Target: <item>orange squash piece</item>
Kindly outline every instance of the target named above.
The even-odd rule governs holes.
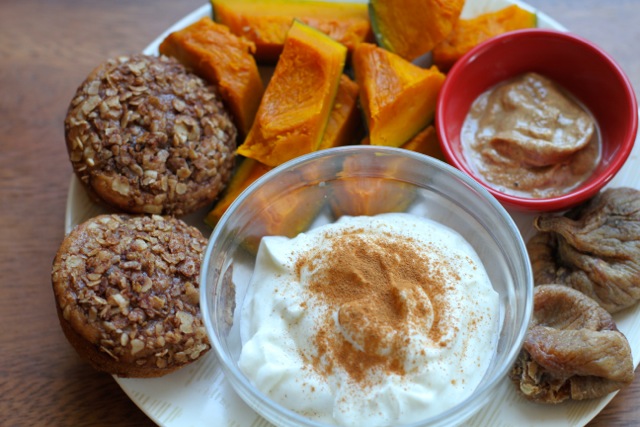
[[[478,44],[490,38],[503,33],[520,29],[537,27],[537,15],[516,5],[512,5],[497,11],[481,15],[472,19],[460,19],[446,39],[435,46],[432,52],[432,58],[435,64],[442,70],[449,70],[457,60]]]
[[[284,236],[292,238],[308,229],[311,224],[325,205],[328,193],[328,187],[315,185],[307,188],[295,189],[285,196],[274,201],[267,198],[261,198],[257,203],[264,207],[260,220],[253,221],[248,226],[247,238],[242,245],[251,252],[256,253],[262,237],[271,235]]]
[[[214,17],[216,21],[229,27],[232,32],[253,42],[256,46],[256,59],[262,63],[275,63],[282,51],[288,30],[295,19],[319,30],[344,45],[351,51],[361,41],[372,41],[373,37],[366,4],[362,3],[294,0],[211,0]]]
[[[256,252],[262,237],[270,235],[293,237],[308,229],[325,205],[329,191],[329,186],[315,185],[321,181],[316,169],[311,164],[305,171],[294,170],[280,174],[275,194],[272,187],[268,185],[256,191],[251,199],[251,210],[256,213],[256,217],[247,224],[244,233],[247,237],[242,243],[243,247],[252,253]]]
[[[357,83],[360,89],[360,103],[365,115],[369,132],[369,137],[371,145],[401,146],[423,129],[432,121],[435,113],[437,97],[446,76],[436,68],[423,69],[384,49],[368,43],[361,43],[354,52],[353,65]]]
[[[413,60],[430,51],[451,32],[460,15],[465,2],[464,0],[370,0],[370,17],[374,33],[379,45],[395,53],[408,60]]]
[[[347,52],[345,47],[318,30],[296,21],[292,26],[288,34],[283,51],[262,99],[253,125],[244,143],[237,149],[237,153],[273,167],[299,156],[316,150],[320,145],[331,111],[341,77]]]
[[[181,30],[172,33],[165,38],[159,48],[161,54],[174,57],[205,79],[218,87],[222,98],[229,108],[234,118],[241,137],[246,136],[252,124],[260,102],[264,89],[263,83],[255,60],[252,55],[255,48],[253,44],[230,33],[229,29],[214,22],[209,17],[205,17]]]
[[[333,188],[333,197],[329,200],[332,211],[336,217],[347,215],[355,216],[362,215],[373,215],[391,212],[402,212],[406,210],[415,198],[415,187],[403,182],[383,178],[385,175],[392,176],[394,171],[403,167],[404,159],[399,159],[392,163],[387,164],[385,170],[377,171],[379,176],[352,176],[358,175],[359,171],[371,173],[370,165],[364,160],[356,156],[346,158],[343,164],[343,169],[349,176],[335,181]]]
[[[411,139],[400,147],[400,148],[416,152],[430,156],[443,161],[447,161],[440,147],[439,142],[434,125],[430,125],[421,131]],[[370,145],[369,137],[367,136],[361,140],[360,144],[365,145]]]
[[[211,227],[214,228],[224,213],[238,196],[241,193],[260,177],[272,169],[252,159],[243,159],[233,175],[222,196],[216,203],[213,209],[209,212],[205,218],[205,223]]]
[[[274,235],[292,237],[306,230],[325,205],[328,193],[328,186],[311,185],[303,188],[299,184],[318,181],[315,170],[311,166],[303,175],[299,172],[290,172],[280,176],[279,183],[280,188],[287,188],[289,193],[280,197],[275,197],[271,194],[259,190],[254,194],[251,202],[253,210],[259,215],[249,223],[245,232],[247,236],[246,240],[242,242],[242,246],[251,253],[257,252],[261,238],[268,235]],[[205,218],[205,223],[214,229],[224,213],[238,196],[254,182],[263,175],[273,169],[252,159],[245,158],[240,164],[223,196]]]
[[[360,122],[360,116],[357,110],[357,101],[358,87],[353,81],[343,74],[341,78],[334,104],[322,141],[318,149],[325,149],[353,143],[357,139],[361,129]],[[253,159],[245,158],[235,172],[222,196],[205,218],[205,222],[213,228],[231,204],[247,187],[272,168]]]
[[[317,150],[336,147],[344,145],[356,143],[362,131],[361,120],[357,104],[358,100],[358,85],[343,73],[341,78],[328,122],[324,132],[323,138]]]
[[[281,175],[280,179],[279,188],[288,188],[289,193],[280,197],[276,197],[265,191],[258,190],[251,199],[252,210],[257,213],[257,217],[247,224],[244,233],[248,236],[242,243],[244,249],[256,254],[262,236],[273,235],[292,237],[306,230],[325,205],[329,187],[316,185],[312,185],[303,188],[299,185],[304,182],[312,182],[318,179],[313,168],[309,168],[303,176],[300,172],[291,172]],[[252,159],[244,159],[236,171],[225,193],[215,206],[208,214],[205,219],[206,224],[214,228],[224,213],[235,199],[251,184],[272,169]]]
[[[408,184],[395,181],[390,181],[377,177],[359,177],[357,178],[345,178],[335,184],[333,193],[334,197],[331,202],[332,211],[336,217],[344,215],[372,215],[389,212],[402,212],[406,210],[415,198],[415,189]],[[401,148],[421,153],[444,161],[445,158],[440,148],[434,125],[430,125],[400,147]],[[351,172],[367,168],[367,165],[360,162],[355,158],[350,158],[344,163],[343,170]],[[387,171],[392,176],[394,171],[402,167],[402,160],[389,165]],[[360,143],[365,145],[369,144],[369,138],[365,136]]]
[[[445,161],[445,157],[441,149],[434,125],[430,125],[415,136],[401,147],[401,148],[420,153],[440,160]]]

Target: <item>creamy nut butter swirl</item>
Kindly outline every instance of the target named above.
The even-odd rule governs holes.
[[[380,426],[411,422],[443,411],[468,397],[481,380],[490,361],[497,337],[498,297],[477,254],[463,237],[439,223],[407,214],[385,214],[372,217],[347,217],[291,239],[283,237],[266,237],[261,242],[254,273],[242,310],[241,333],[243,345],[239,366],[258,388],[285,407],[316,420],[347,426]]]
[[[600,146],[597,126],[589,113],[553,81],[536,73],[527,73],[504,82],[480,95],[473,103],[463,125],[461,140],[464,154],[471,166],[489,184],[503,192],[519,196],[540,198],[561,195],[583,183],[591,174],[599,160]]]

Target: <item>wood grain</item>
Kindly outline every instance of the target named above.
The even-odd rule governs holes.
[[[154,425],[128,398],[110,376],[96,372],[80,361],[66,341],[57,323],[50,283],[51,262],[62,239],[66,198],[71,171],[63,139],[63,121],[67,106],[75,90],[91,69],[108,57],[140,51],[173,22],[203,4],[201,0],[23,0],[3,2],[0,16],[0,426],[46,425],[63,426],[149,426]],[[640,86],[640,25],[640,0],[532,0],[531,3],[580,35],[592,40],[608,51],[627,73],[637,90]],[[598,427],[636,425],[640,417],[640,379],[629,386],[589,425]]]

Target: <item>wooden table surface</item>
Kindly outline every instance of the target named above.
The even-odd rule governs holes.
[[[146,426],[155,425],[129,399],[110,376],[96,372],[78,358],[64,337],[58,324],[50,282],[51,262],[62,239],[66,201],[71,172],[63,137],[63,121],[68,104],[75,90],[92,68],[108,57],[140,51],[173,22],[201,5],[203,0],[22,0],[1,2],[0,11],[0,426],[48,425],[53,426],[115,425],[120,426]],[[640,0],[535,0],[530,3],[553,17],[576,33],[592,40],[608,51],[621,65],[638,91],[640,82]],[[622,392],[588,425],[593,426],[624,426],[640,424],[640,382],[640,378]]]

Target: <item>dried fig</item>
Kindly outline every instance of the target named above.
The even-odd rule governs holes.
[[[630,188],[614,188],[602,192],[591,200],[561,216],[545,215],[536,218],[534,225],[539,232],[529,241],[527,246],[533,269],[535,284],[560,283],[580,291],[595,300],[611,314],[631,306],[640,300],[640,191]]]
[[[634,367],[630,347],[626,338],[617,328],[610,314],[600,307],[597,302],[578,291],[562,285],[549,284],[537,286],[534,292],[534,311],[532,321],[526,335],[523,348],[510,374],[511,378],[526,398],[541,403],[559,403],[568,399],[580,400],[600,397],[631,383],[634,377]]]

